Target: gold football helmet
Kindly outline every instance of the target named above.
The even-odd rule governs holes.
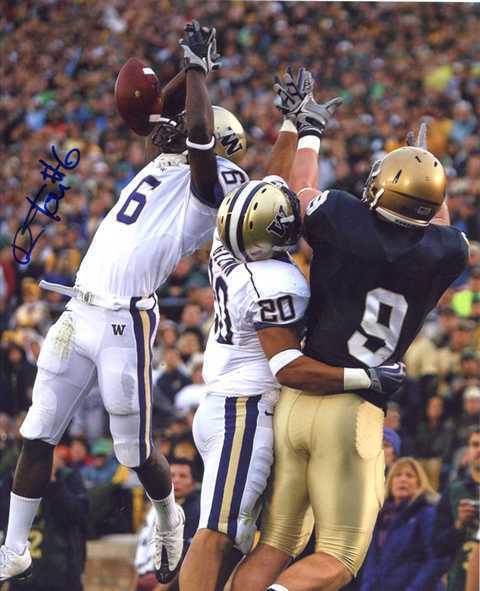
[[[386,220],[408,228],[422,228],[426,227],[439,209],[445,198],[446,176],[442,165],[433,154],[425,149],[414,146],[407,146],[394,150],[382,159],[374,163],[364,188],[362,201]]]
[[[214,124],[214,135],[216,139],[215,152],[219,155],[235,162],[238,162],[246,152],[246,136],[242,125],[235,115],[223,107],[217,106],[213,106]]]
[[[238,162],[246,152],[246,136],[242,125],[235,115],[223,107],[213,106],[215,146],[216,154],[233,161]],[[170,117],[158,117],[156,126],[151,139],[152,143],[163,153],[183,153],[186,149],[187,131],[185,117],[185,110],[178,114]]]
[[[238,259],[245,262],[272,258],[277,253],[286,251],[297,242],[300,236],[301,224],[299,201],[295,193],[283,186],[264,181],[249,181],[226,195],[219,209],[217,217],[217,229],[219,237],[226,248]]]

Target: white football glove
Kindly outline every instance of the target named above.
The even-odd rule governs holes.
[[[184,69],[196,68],[201,70],[206,74],[215,69],[218,69],[221,65],[221,56],[217,53],[216,36],[216,28],[201,27],[198,21],[194,20],[185,26],[185,36],[179,42],[184,52]]]
[[[274,91],[277,95],[276,106],[285,117],[295,123],[297,114],[305,103],[311,98],[313,98],[313,92],[314,82],[311,72],[304,68],[299,69],[295,80],[291,67],[288,67],[282,79],[275,75],[275,82],[273,86]]]
[[[343,98],[339,97],[335,97],[325,103],[319,104],[312,97],[303,104],[296,116],[296,124],[299,136],[300,137],[307,135],[316,135],[319,137],[324,133],[329,121],[343,102]]]

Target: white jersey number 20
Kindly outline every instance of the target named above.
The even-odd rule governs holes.
[[[361,327],[368,337],[356,330],[348,341],[348,348],[350,355],[370,366],[375,367],[385,362],[392,354],[397,346],[403,324],[408,308],[408,303],[403,295],[395,293],[383,288],[377,288],[367,293],[365,309],[361,323]],[[366,346],[369,336],[375,337],[386,343],[374,352]],[[380,322],[381,303],[389,309],[388,325]]]

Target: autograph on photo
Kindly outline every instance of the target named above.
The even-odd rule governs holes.
[[[51,190],[45,195],[44,194],[47,187],[47,183],[42,184],[33,199],[29,196],[25,197],[30,204],[30,208],[23,222],[15,234],[12,244],[13,255],[18,264],[26,264],[30,262],[32,250],[41,235],[46,231],[44,227],[34,238],[30,226],[34,221],[38,213],[45,215],[51,220],[59,222],[61,218],[57,213],[60,201],[70,188],[62,183],[66,173],[60,169],[71,170],[77,167],[80,161],[80,150],[76,148],[71,149],[63,160],[58,156],[55,146],[51,145],[52,156],[56,161],[56,166],[42,160],[38,160],[43,168],[41,172],[43,180],[49,179],[50,183],[59,186],[53,187],[57,191]]]

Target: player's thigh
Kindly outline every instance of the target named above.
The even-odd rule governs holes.
[[[22,436],[28,439],[41,439],[54,445],[58,443],[70,421],[75,411],[97,380],[95,365],[91,360],[79,353],[75,343],[76,337],[75,317],[72,312],[66,310],[49,330],[41,349],[37,364],[37,374],[33,388],[32,403],[21,429]]]
[[[362,564],[369,546],[374,526],[384,498],[384,457],[382,445],[383,435],[383,411],[353,394],[322,397],[321,410],[317,413],[308,471],[308,484],[310,500],[314,511],[316,534],[316,550],[332,555],[341,562],[355,575]]]
[[[308,429],[311,413],[311,409],[306,405],[302,405],[299,397],[300,391],[283,389],[280,396],[280,400],[275,409],[274,424],[274,456],[275,460],[270,481],[268,487],[262,516],[261,533],[261,542],[293,556],[298,555],[306,545],[313,529],[313,518],[309,506],[307,478],[308,455],[302,440],[296,436],[296,432]]]
[[[135,467],[142,465],[149,456],[153,447],[152,428],[152,372],[151,368],[152,346],[158,320],[157,310],[136,310],[130,311],[123,310],[106,314],[103,322],[101,342],[95,359],[97,368],[100,391],[106,409],[109,415],[110,428],[114,444],[115,453],[119,461],[126,466]]]
[[[273,410],[273,403],[258,396],[235,398],[209,395],[202,403],[196,413],[193,426],[194,439],[204,462],[204,474],[201,497],[201,512],[199,528],[206,528],[223,533],[228,536],[243,553],[247,553],[252,545],[255,532],[255,523],[261,509],[262,495],[265,490],[273,459],[273,440],[271,415]]]

